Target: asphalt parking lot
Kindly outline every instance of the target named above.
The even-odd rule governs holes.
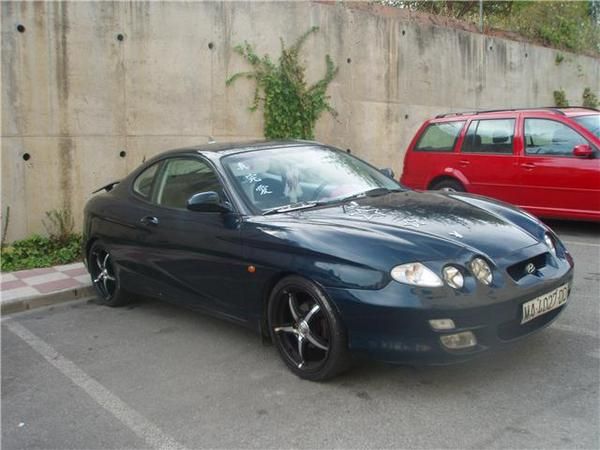
[[[355,448],[600,448],[600,335],[600,228],[592,224],[551,222],[576,260],[576,279],[567,310],[551,327],[503,352],[457,366],[416,368],[363,362],[348,373],[324,384],[301,381],[287,370],[272,347],[262,345],[258,337],[245,329],[176,307],[149,300],[118,309],[100,306],[93,301],[79,301],[2,318],[2,445],[3,449],[32,448]]]

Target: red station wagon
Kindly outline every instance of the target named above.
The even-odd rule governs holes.
[[[600,221],[600,111],[588,108],[572,107],[485,111],[443,114],[424,123],[413,138],[406,153],[401,183],[409,187],[421,190],[430,189],[464,191],[496,198],[521,207],[538,216],[550,218],[582,219]]]

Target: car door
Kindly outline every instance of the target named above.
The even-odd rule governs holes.
[[[242,249],[238,214],[234,212],[223,213],[190,211],[186,207],[188,198],[197,193],[215,191],[226,201],[227,195],[224,186],[209,162],[198,156],[185,156],[166,159],[159,173],[153,199],[155,206],[152,216],[143,218],[147,231],[144,239],[147,264],[161,287],[159,297],[197,309],[202,309],[228,317],[244,320],[246,315],[242,288],[240,282],[245,272],[245,266],[242,262]]]
[[[468,191],[474,193],[488,196],[512,203],[516,203],[520,190],[519,183],[518,158],[515,151],[518,141],[515,135],[516,117],[505,117],[485,119],[474,119],[470,121],[467,131],[460,150],[460,155],[457,162],[457,168],[469,182]]]
[[[576,217],[580,214],[600,217],[600,159],[598,159],[598,149],[582,135],[568,125],[555,119],[529,116],[523,119],[524,150],[520,165],[521,181],[523,189],[520,205],[538,214],[560,217]],[[581,158],[573,155],[574,146],[588,143],[594,150],[594,158]]]

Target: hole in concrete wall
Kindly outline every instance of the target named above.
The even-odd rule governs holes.
[[[347,62],[349,65],[352,61],[351,58],[347,58]]]
[[[524,57],[525,55],[525,58],[528,58],[528,53],[525,53]]]
[[[493,50],[493,46],[489,46],[489,49],[490,51]]]
[[[409,117],[408,113],[407,115],[406,113],[404,116],[405,119],[408,119]]]
[[[119,41],[123,41],[124,39],[124,35],[122,34],[118,34],[117,36],[117,40]]]
[[[127,151],[120,151],[119,155],[121,158],[125,158],[127,153],[125,152]]]
[[[17,26],[17,31],[21,33],[24,33],[26,29],[24,25],[20,24],[18,25]]]
[[[346,152],[350,154],[351,153],[351,149],[349,147],[348,149],[347,147]]]
[[[26,161],[30,160],[31,156],[29,153],[24,153],[22,156],[23,160]]]
[[[403,36],[407,33],[406,32],[405,30],[402,30],[402,34]]]
[[[208,45],[208,47],[211,51],[214,47],[214,43],[213,42],[209,42]]]

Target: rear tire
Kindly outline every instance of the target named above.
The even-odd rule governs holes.
[[[131,300],[124,292],[121,287],[118,268],[112,257],[108,248],[101,241],[96,241],[90,249],[87,260],[88,262],[88,269],[95,289],[100,299],[102,304],[113,307],[125,305]]]
[[[434,183],[430,186],[430,190],[439,190],[449,192],[466,192],[465,187],[459,181],[452,179],[444,179]]]
[[[290,276],[283,279],[275,286],[270,295],[268,307],[268,325],[272,341],[277,348],[281,357],[290,370],[301,378],[313,381],[322,381],[333,377],[348,369],[350,360],[345,329],[334,307],[319,288],[313,283],[298,276]]]

